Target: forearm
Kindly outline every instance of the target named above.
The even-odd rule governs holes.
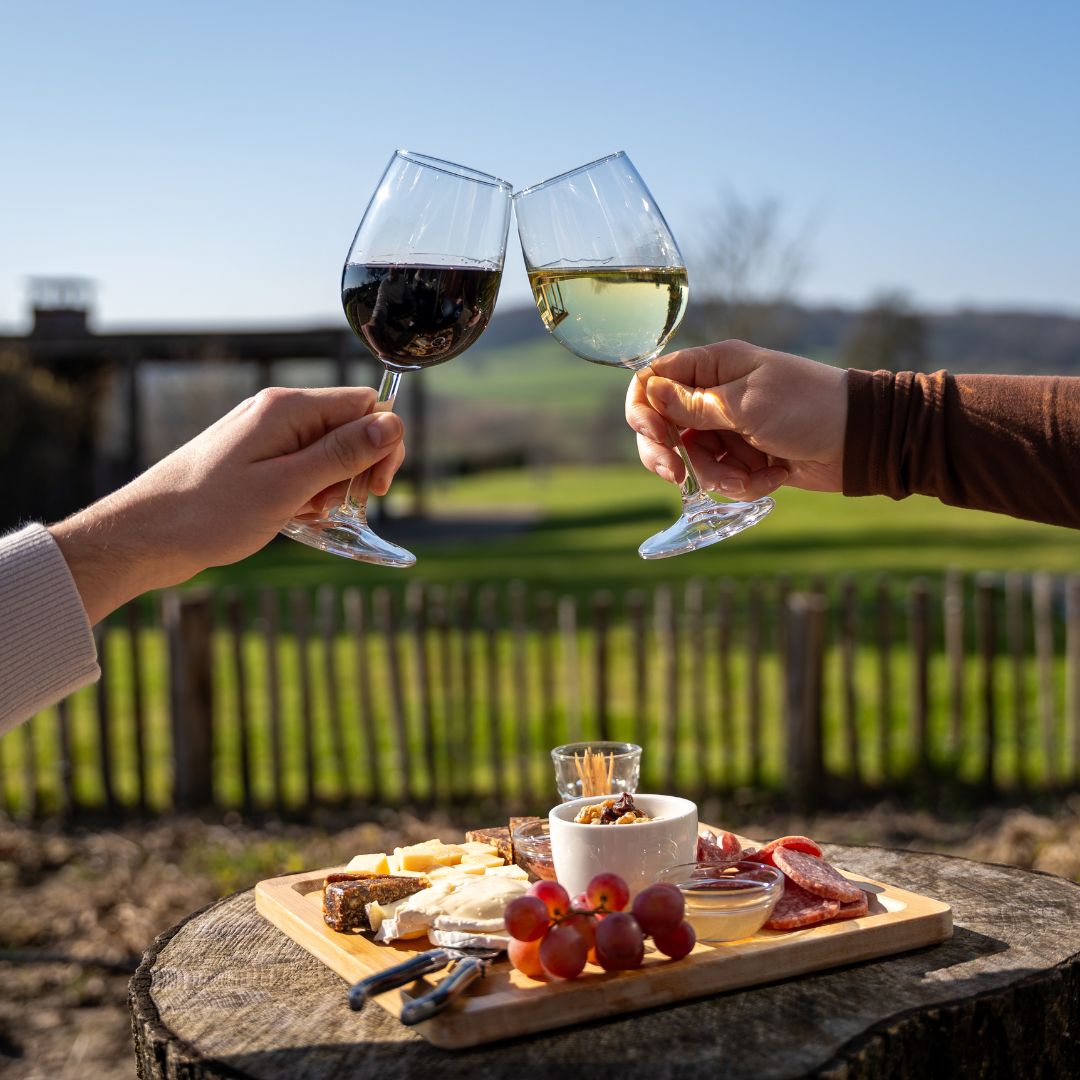
[[[1080,529],[1080,483],[1076,463],[1080,458],[1080,379],[1066,377],[924,374],[850,371],[848,382],[848,418],[845,436],[843,491],[849,495],[883,494],[899,499],[911,494],[931,495],[951,505],[991,511]]]
[[[124,507],[123,490],[48,528],[63,554],[91,623],[96,624],[122,605],[145,591],[174,583],[163,574],[172,561],[165,550],[154,553],[154,543],[143,523],[137,506]]]

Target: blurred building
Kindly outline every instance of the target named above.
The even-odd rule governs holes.
[[[94,283],[86,278],[52,277],[30,279],[31,327],[26,335],[0,335],[0,376],[5,400],[0,406],[0,461],[0,525],[10,525],[30,517],[54,519],[121,485],[252,392],[269,385],[378,384],[382,369],[346,326],[293,329],[146,329],[99,333],[93,328]],[[414,479],[421,479],[424,439],[423,379],[413,379],[405,383]],[[417,483],[414,510],[422,511],[423,485]]]

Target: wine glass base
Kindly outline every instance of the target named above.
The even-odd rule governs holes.
[[[416,556],[406,549],[380,538],[367,524],[344,514],[339,510],[334,510],[321,520],[313,522],[290,521],[280,530],[281,534],[306,545],[329,553],[359,561],[394,568],[408,568],[416,564]]]
[[[638,552],[643,559],[651,560],[671,557],[707,547],[754,526],[776,506],[773,499],[766,497],[750,503],[717,503],[705,498],[685,506],[683,514],[673,525],[649,538],[640,545]]]

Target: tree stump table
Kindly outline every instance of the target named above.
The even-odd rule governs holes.
[[[367,1076],[378,1080],[579,1077],[583,1080],[692,1077],[769,1078],[817,1076],[833,1080],[946,1077],[1080,1077],[1080,886],[1063,878],[950,857],[867,847],[830,846],[826,857],[846,869],[945,901],[953,907],[955,931],[952,940],[931,948],[626,1016],[466,1050],[439,1050],[375,1005],[353,1014],[341,979],[258,915],[251,890],[223,899],[162,935],[148,951],[131,983],[130,1004],[140,1078],[257,1078],[261,1080],[337,1080]]]

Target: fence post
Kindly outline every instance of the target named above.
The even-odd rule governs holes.
[[[138,791],[138,809],[143,814],[147,810],[149,789],[147,756],[145,742],[145,717],[140,645],[141,635],[141,624],[138,600],[127,603],[125,611],[128,634],[128,650],[132,689],[132,706]]]
[[[252,783],[249,738],[249,714],[247,688],[243,650],[244,633],[245,629],[242,597],[236,589],[230,589],[226,594],[225,602],[231,641],[231,658],[234,674],[236,713],[238,729],[238,747],[242,793],[242,804],[245,815],[250,816],[252,809]],[[129,610],[133,609],[135,605],[131,603]]]
[[[400,786],[399,796],[404,803],[411,803],[414,797],[412,760],[406,711],[401,661],[393,595],[387,586],[379,586],[373,593],[373,603],[383,638],[386,655],[387,675],[390,685],[390,701],[396,744],[396,752]]]
[[[654,597],[656,629],[661,660],[661,743],[664,762],[662,776],[663,790],[677,790],[676,778],[678,755],[679,683],[679,638],[673,593],[669,586],[660,586],[655,590]]]
[[[787,597],[786,638],[785,719],[788,759],[788,783],[794,804],[802,810],[816,804],[823,790],[822,714],[821,703],[825,602],[820,594],[793,593]]]
[[[440,789],[439,764],[435,735],[430,658],[428,640],[427,594],[424,582],[414,579],[406,586],[405,597],[406,613],[412,630],[414,661],[413,679],[419,702],[419,716],[426,775],[425,784],[428,800],[434,807],[438,802]]]
[[[689,656],[690,729],[696,745],[695,752],[694,782],[699,795],[708,792],[709,768],[713,748],[709,730],[715,725],[710,725],[706,700],[708,655],[704,614],[705,602],[705,588],[702,579],[694,578],[687,582],[684,593],[687,644]]]
[[[852,781],[858,786],[861,782],[862,776],[860,742],[858,723],[858,697],[856,676],[858,640],[858,591],[856,579],[851,575],[846,575],[841,582],[839,621],[842,709],[842,725],[846,747],[846,755]]]
[[[747,713],[749,732],[749,760],[751,784],[755,789],[761,786],[763,772],[762,693],[761,668],[764,612],[761,583],[755,579],[750,582],[747,598]]]
[[[327,584],[319,587],[316,596],[316,606],[319,634],[322,639],[322,681],[325,697],[330,741],[340,802],[348,801],[352,788],[342,715],[340,688],[336,673],[335,648],[338,624],[338,591],[335,586]]]
[[[980,682],[982,725],[982,753],[981,782],[986,792],[993,792],[995,785],[995,775],[994,771],[997,736],[997,720],[994,687],[997,639],[996,600],[996,583],[992,574],[984,573],[979,575],[976,585],[976,611],[980,665]]]
[[[532,803],[532,788],[531,764],[534,757],[531,734],[530,683],[528,657],[527,592],[523,581],[512,581],[508,588],[512,641],[512,657],[514,689],[514,719],[518,780],[517,804],[528,808]]]
[[[1068,769],[1062,770],[1069,781],[1075,781],[1080,775],[1080,575],[1072,574],[1066,578],[1065,608],[1066,630],[1067,729],[1067,753],[1071,759]]]
[[[378,737],[376,729],[372,689],[372,667],[370,651],[370,634],[364,596],[356,586],[350,586],[344,592],[344,605],[346,624],[353,646],[352,653],[357,702],[357,713],[362,748],[366,760],[367,788],[367,803],[379,806],[383,801],[382,772],[380,766]]]
[[[169,660],[169,693],[173,758],[173,804],[176,809],[189,810],[210,806],[213,801],[213,711],[212,666],[213,603],[211,594],[201,591],[173,592],[165,594],[163,610]]]
[[[309,659],[310,613],[308,595],[304,589],[294,588],[289,592],[290,619],[297,652],[297,665],[301,708],[303,757],[305,764],[305,797],[307,806],[314,806],[317,796],[317,759],[315,747],[314,719]]]
[[[1011,572],[1006,577],[1006,628],[1010,655],[1013,723],[1016,754],[1016,781],[1021,788],[1027,787],[1029,770],[1028,765],[1030,743],[1025,671],[1026,645],[1026,629],[1024,616],[1025,576],[1018,572]]]
[[[631,639],[631,651],[633,670],[633,723],[630,736],[631,741],[643,746],[647,745],[648,733],[649,695],[649,662],[648,633],[646,617],[646,595],[641,589],[633,589],[626,595],[626,606]]]
[[[950,720],[947,752],[955,768],[960,755],[963,737],[965,689],[965,635],[964,578],[960,571],[952,569],[947,572],[945,577],[943,611],[944,619],[944,637],[948,666]]]
[[[1032,601],[1038,687],[1038,703],[1043,759],[1043,774],[1049,787],[1062,776],[1056,752],[1055,728],[1056,724],[1053,669],[1054,645],[1053,618],[1053,580],[1049,574],[1041,572],[1033,576]]]
[[[263,631],[266,668],[266,684],[271,765],[271,785],[273,806],[278,813],[283,813],[285,805],[283,740],[280,684],[278,666],[278,641],[279,597],[275,590],[264,588],[260,593],[260,608]]]
[[[106,623],[102,622],[93,629],[101,674],[93,689],[96,708],[99,749],[100,774],[107,812],[112,815],[116,812],[117,806],[113,776],[112,730],[113,726],[109,688],[111,684],[110,667],[107,654],[107,637],[108,631]]]
[[[610,592],[602,591],[594,594],[592,600],[594,644],[594,695],[597,737],[602,741],[611,739],[609,712],[609,635],[613,601]]]
[[[562,649],[566,736],[568,742],[579,741],[582,737],[581,714],[581,700],[576,600],[571,594],[559,598],[557,613]]]
[[[734,616],[734,585],[730,579],[724,579],[719,582],[715,615],[718,703],[718,721],[715,727],[718,733],[721,759],[720,780],[728,790],[734,790],[738,783],[735,731],[736,727],[734,685],[732,665],[732,644]],[[698,676],[704,683],[704,673]]]
[[[478,597],[484,645],[484,669],[487,701],[488,755],[492,770],[492,783],[490,793],[499,807],[505,804],[505,778],[502,724],[501,668],[499,657],[498,597],[494,586],[488,585],[481,589]]]
[[[909,633],[911,656],[911,710],[913,734],[915,745],[915,772],[920,782],[925,784],[929,782],[931,767],[931,759],[929,743],[929,623],[930,619],[929,602],[929,586],[925,579],[919,578],[911,584],[909,595]]]
[[[877,578],[875,613],[876,635],[878,658],[878,681],[879,729],[878,733],[880,771],[883,788],[892,776],[892,650],[893,632],[892,621],[892,600],[890,583],[887,575],[881,575]]]

